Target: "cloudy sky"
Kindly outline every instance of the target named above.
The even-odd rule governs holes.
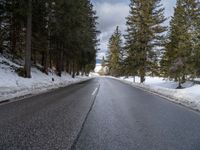
[[[108,40],[116,27],[117,26],[119,26],[123,34],[124,34],[126,27],[126,21],[125,16],[126,18],[129,14],[129,0],[92,0],[93,4],[94,4],[94,8],[97,12],[97,16],[99,17],[98,22],[99,23],[98,28],[101,32],[99,39],[100,39],[100,47],[101,51],[98,53],[98,57],[102,58],[102,55],[104,55],[107,49],[108,41]],[[163,4],[165,8],[165,16],[169,18],[166,24],[168,24],[170,17],[173,13],[173,9],[176,3],[176,0],[162,0]]]

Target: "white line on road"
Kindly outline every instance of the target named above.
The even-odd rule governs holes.
[[[97,87],[93,92],[92,95],[94,96],[98,89]]]

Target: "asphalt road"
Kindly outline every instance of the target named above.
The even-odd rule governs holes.
[[[65,150],[69,149],[84,150],[200,150],[200,114],[184,107],[173,103],[162,98],[140,90],[116,80],[107,78],[97,78],[83,83],[74,85],[47,93],[6,104],[0,105],[0,150]]]

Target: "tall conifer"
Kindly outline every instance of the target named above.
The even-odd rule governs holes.
[[[161,3],[161,0],[131,0],[130,9],[130,14],[127,18],[127,30],[128,34],[125,36],[126,40],[126,46],[128,54],[128,59],[127,57],[128,62],[127,64],[131,66],[133,70],[134,74],[138,74],[141,78],[141,82],[145,82],[145,76],[147,72],[151,72],[156,69],[153,67],[158,65],[157,64],[157,59],[160,45],[161,47],[163,42],[164,37],[162,33],[166,31],[166,27],[163,26],[163,24],[166,19],[164,16],[164,9]]]
[[[196,31],[196,23],[198,15],[199,15],[197,11],[198,9],[197,1],[195,0],[178,0],[176,6],[174,14],[170,23],[170,30],[168,34],[168,39],[166,45],[166,50],[163,57],[162,63],[162,67],[164,71],[166,76],[171,78],[174,79],[179,82],[179,88],[181,88],[181,83],[185,82],[187,78],[191,78],[195,73],[194,65],[195,61],[194,62],[193,58],[197,43],[195,35]]]

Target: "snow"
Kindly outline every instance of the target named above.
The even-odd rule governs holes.
[[[172,89],[176,89],[178,87],[178,83],[173,81],[170,81],[169,79],[158,77],[152,77],[148,76],[146,77],[145,78],[145,84],[147,84],[153,86],[158,86]],[[186,88],[193,86],[193,83],[191,82],[187,82],[182,85],[185,89]],[[132,77],[124,78],[126,77],[120,77],[120,79],[125,79],[127,81],[133,82],[134,80],[134,78]],[[135,77],[135,81],[136,83],[140,83],[140,79],[139,77]]]
[[[16,64],[1,56],[0,57],[0,101],[1,101],[18,97],[29,95],[37,94],[61,87],[65,87],[65,86],[83,81],[90,79],[89,77],[85,77],[79,76],[73,79],[69,74],[63,72],[61,77],[57,76],[55,73],[51,72],[47,75],[35,68],[32,68],[32,78],[30,79],[25,78],[18,76],[12,68],[11,66],[17,67],[21,67],[20,66]]]
[[[102,65],[100,64],[96,64],[95,71],[94,69],[95,73],[96,73],[100,72],[102,68]]]
[[[200,112],[200,85],[194,84],[191,82],[189,82],[189,81],[183,84],[184,89],[176,89],[176,88],[178,85],[178,83],[174,82],[164,78],[158,77],[146,77],[146,80],[143,84],[139,83],[140,80],[139,77],[136,77],[135,79],[135,83],[132,81],[134,81],[133,77],[127,77],[129,78],[122,77],[118,78],[118,79],[124,82],[132,85],[135,87],[137,87],[155,94],[157,94],[166,98],[174,102],[178,103],[196,110],[199,110]]]
[[[99,74],[94,72],[90,72],[89,77],[99,77],[100,75]]]

